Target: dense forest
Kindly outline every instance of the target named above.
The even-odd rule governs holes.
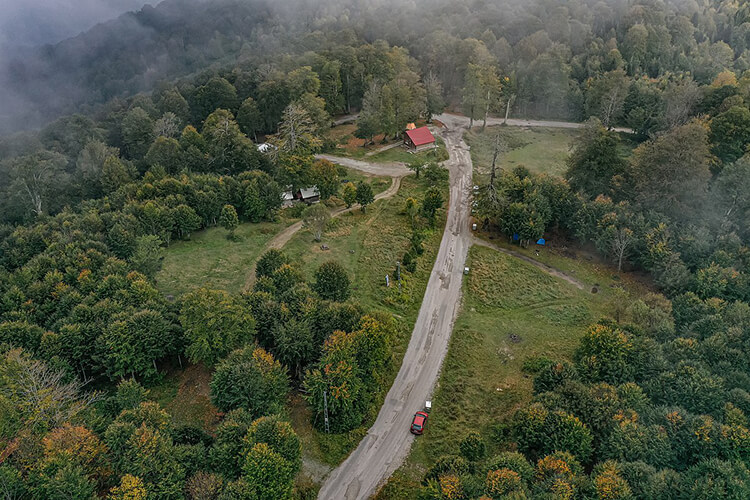
[[[384,40],[391,45],[403,47],[419,61],[421,73],[439,79],[448,98],[460,97],[468,64],[494,65],[503,76],[513,77],[514,109],[526,116],[586,118],[589,90],[621,85],[618,100],[635,90],[621,87],[645,77],[639,88],[648,100],[665,93],[672,101],[682,102],[672,94],[687,90],[676,87],[687,73],[700,85],[710,83],[719,71],[732,68],[739,76],[750,67],[750,12],[742,2],[715,0],[656,0],[492,1],[450,2],[441,0],[395,3],[382,0],[355,2],[279,2],[220,0],[169,0],[98,26],[75,38],[1,59],[0,88],[3,92],[2,131],[41,124],[62,113],[93,110],[109,99],[155,89],[159,82],[234,66],[241,98],[253,94],[253,86],[273,79],[273,69],[288,69],[295,59],[312,57],[313,52],[339,62],[342,86],[347,106],[357,106],[362,93],[348,87],[362,84],[362,63],[367,73],[376,72],[375,62],[351,53],[358,45]],[[633,113],[629,118],[634,125],[650,118]],[[641,113],[653,110],[650,103]]]
[[[358,112],[355,135],[365,143],[400,135],[408,122],[429,121],[448,107],[482,124],[489,115],[588,121],[570,155],[565,179],[532,174],[523,168],[495,172],[480,191],[477,214],[484,228],[527,243],[552,232],[595,248],[619,270],[645,270],[661,293],[620,305],[615,314],[592,325],[572,360],[528,359],[526,371],[534,377],[534,402],[488,436],[469,435],[455,455],[436,459],[420,493],[425,498],[740,498],[750,497],[750,367],[747,363],[750,334],[750,159],[750,7],[737,1],[660,0],[456,2],[262,2],[169,0],[121,17],[59,44],[26,50],[0,67],[0,174],[0,488],[6,498],[290,498],[301,460],[300,441],[281,414],[291,388],[304,390],[314,425],[321,427],[325,391],[336,434],[356,429],[375,414],[388,369],[399,362],[393,352],[395,318],[363,307],[350,297],[349,277],[336,261],[323,264],[310,283],[284,253],[269,250],[258,262],[254,289],[240,295],[202,288],[181,297],[164,297],[153,284],[163,248],[205,228],[223,225],[231,236],[239,221],[253,223],[278,218],[283,191],[317,185],[323,200],[338,195],[341,175],[335,166],[314,156],[334,147],[328,135],[334,116]],[[212,368],[211,401],[225,416],[213,435],[196,427],[176,427],[144,389],[169,365],[198,362]],[[442,201],[437,190],[427,190],[424,200],[414,200],[414,256],[421,248],[419,229],[432,226]],[[374,200],[368,185],[346,187],[363,209]],[[505,453],[487,458],[484,442],[490,440]],[[273,145],[264,153],[256,145],[263,140]],[[623,140],[636,147],[626,156]]]

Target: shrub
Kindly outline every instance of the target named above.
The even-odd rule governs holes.
[[[477,462],[483,459],[486,454],[486,446],[480,434],[476,431],[472,431],[461,441],[460,446],[461,455],[467,460],[471,462]]]

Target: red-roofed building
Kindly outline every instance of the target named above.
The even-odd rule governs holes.
[[[413,152],[415,152],[436,147],[436,141],[429,129],[425,126],[405,131],[404,145]]]

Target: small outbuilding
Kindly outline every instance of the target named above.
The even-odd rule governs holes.
[[[282,206],[284,208],[290,207],[294,204],[295,198],[294,194],[291,190],[291,187],[288,187],[286,191],[283,193],[283,197]]]
[[[299,200],[309,205],[315,203],[319,202],[320,198],[320,194],[317,186],[311,186],[313,187],[303,188],[298,190],[295,197]]]
[[[404,145],[412,152],[416,152],[428,149],[436,148],[436,140],[426,125],[422,127],[416,128],[410,130],[406,130],[404,138]]]

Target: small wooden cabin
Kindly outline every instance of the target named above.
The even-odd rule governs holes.
[[[416,152],[437,147],[436,146],[436,140],[430,131],[426,126],[421,127],[405,131],[404,144],[409,151]]]

